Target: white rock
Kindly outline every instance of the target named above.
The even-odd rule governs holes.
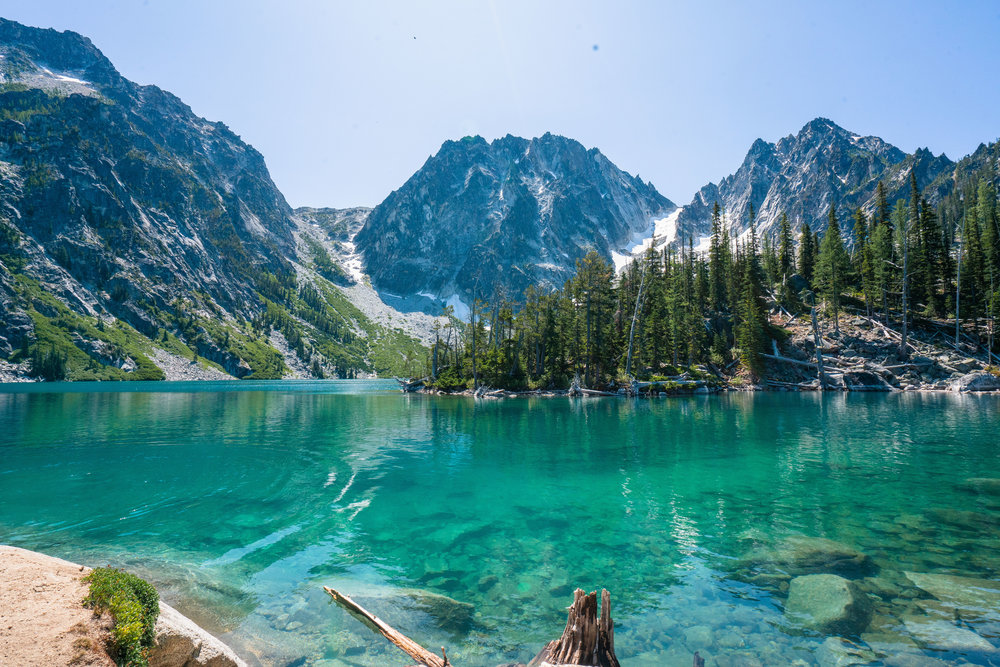
[[[182,614],[161,601],[160,606],[160,613],[155,626],[155,645],[150,649],[149,660],[150,667],[247,667],[246,663],[237,656],[230,648]]]

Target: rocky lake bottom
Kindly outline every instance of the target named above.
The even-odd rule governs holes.
[[[150,579],[169,603],[226,640],[253,665],[405,665],[407,657],[334,605],[322,586],[341,590],[426,647],[445,646],[456,665],[491,665],[527,660],[562,632],[574,588],[611,590],[617,654],[624,665],[690,665],[695,650],[711,665],[1000,665],[1000,468],[997,453],[998,397],[905,393],[885,395],[731,394],[657,400],[516,398],[503,401],[398,394],[390,382],[164,383],[130,388],[69,385],[6,387],[0,402],[0,541],[92,565],[121,565]]]

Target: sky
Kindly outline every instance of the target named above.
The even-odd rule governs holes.
[[[856,133],[879,136],[909,153],[921,146],[957,159],[1000,136],[1000,1],[732,2],[472,0],[451,1],[197,0],[0,0],[0,15],[30,25],[75,31],[91,38],[126,78],[172,91],[206,119],[223,122],[263,154],[274,180],[292,206],[374,206],[406,181],[444,141],[478,133],[489,140],[509,134],[531,137],[553,132],[599,149],[621,168],[653,183],[661,193],[683,206],[701,186],[735,172],[756,137],[775,142],[821,115]]]

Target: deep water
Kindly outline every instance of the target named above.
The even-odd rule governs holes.
[[[873,602],[872,618],[847,635],[873,664],[919,656],[956,664],[989,664],[1000,641],[1000,608],[950,609],[908,580],[906,571],[1000,581],[1000,495],[970,478],[1000,478],[1000,398],[917,394],[746,394],[641,400],[610,398],[523,398],[496,400],[399,394],[390,381],[266,382],[0,386],[0,493],[0,541],[92,565],[120,565],[150,579],[168,601],[262,665],[406,665],[408,658],[331,603],[321,586],[339,588],[428,648],[444,646],[457,666],[526,661],[562,631],[574,587],[611,590],[618,656],[625,665],[690,665],[693,649],[720,665],[816,664],[832,649],[826,633],[813,630],[783,613],[789,582],[797,573],[784,553],[788,537],[828,538],[868,556],[864,570],[847,574]],[[919,630],[931,622],[936,635]]]

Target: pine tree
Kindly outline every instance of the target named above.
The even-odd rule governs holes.
[[[873,226],[885,225],[890,223],[890,208],[887,201],[883,182],[880,180],[877,185],[876,193],[875,216],[873,220]]]
[[[874,267],[873,241],[870,235],[871,230],[863,210],[859,207],[855,213],[855,234],[856,238],[855,255],[855,271],[859,279],[868,314],[871,317],[873,296],[877,289],[877,285]]]
[[[803,223],[800,235],[798,266],[799,272],[808,283],[812,284],[814,271],[815,259],[815,244],[814,237],[808,223]]]
[[[836,214],[832,205],[829,214],[829,223],[821,245],[820,251],[816,266],[816,281],[818,290],[823,297],[833,314],[835,322],[835,332],[839,335],[839,316],[841,292],[847,284],[850,274],[850,259],[844,247]]]
[[[779,270],[782,281],[786,280],[789,275],[794,271],[794,253],[792,233],[790,224],[788,220],[787,214],[783,212],[779,222]]]
[[[922,292],[927,303],[926,314],[934,316],[944,316],[944,288],[948,281],[945,273],[946,265],[944,259],[946,254],[942,240],[942,233],[937,214],[934,209],[925,198],[921,198],[920,208],[921,212],[920,225],[922,270]]]
[[[740,361],[756,381],[762,376],[764,367],[762,354],[765,344],[766,311],[762,296],[762,288],[763,272],[758,254],[755,224],[751,221],[750,233],[747,245],[743,248],[742,257],[741,294],[735,331],[735,341],[740,353]]]
[[[996,292],[1000,284],[1000,221],[997,212],[997,195],[991,178],[980,178],[977,190],[977,217],[980,227],[984,267],[983,286],[985,293],[985,314],[990,321],[989,334],[989,343],[992,344],[993,323],[997,298]]]
[[[723,312],[728,310],[727,270],[730,264],[728,231],[724,227],[719,204],[716,201],[713,208],[711,228],[712,233],[709,252],[710,293],[710,306],[713,311]]]
[[[978,318],[982,313],[982,288],[985,276],[985,265],[977,207],[971,204],[966,210],[962,227],[961,248],[962,256],[961,260],[962,268],[960,286],[962,320],[968,320],[971,316],[973,323],[973,334],[978,336]]]

